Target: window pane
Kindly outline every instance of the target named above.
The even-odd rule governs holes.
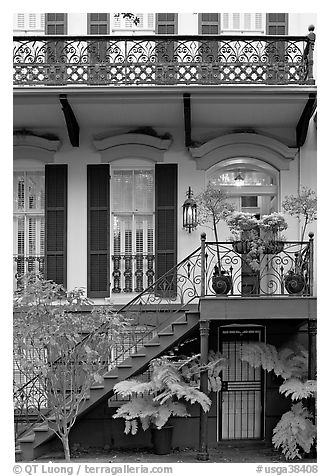
[[[121,170],[119,171],[114,171],[112,184],[113,188],[113,211],[132,211],[133,207],[133,171],[128,171]]]
[[[41,173],[28,173],[27,176],[28,198],[28,210],[43,210],[44,206],[44,175]]]
[[[16,173],[14,173],[14,182],[13,191],[14,195],[13,199],[14,203],[14,211],[24,210],[25,207],[24,202],[24,191],[25,189],[24,174]]]
[[[135,177],[134,183],[135,185],[135,211],[153,211],[153,175],[152,171],[142,170],[138,171],[135,171],[134,175]]]

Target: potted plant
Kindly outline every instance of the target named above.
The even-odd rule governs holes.
[[[246,254],[250,251],[251,247],[251,242],[256,240],[258,238],[258,234],[257,230],[258,226],[258,220],[253,214],[245,212],[240,212],[236,211],[229,216],[226,221],[233,235],[233,248],[237,253],[242,254]]]
[[[315,192],[309,188],[303,186],[297,196],[292,195],[286,196],[282,204],[283,210],[292,216],[295,216],[298,220],[302,220],[301,239],[300,249],[296,254],[294,266],[294,269],[289,270],[284,279],[285,287],[289,294],[302,294],[306,288],[308,267],[309,251],[308,247],[303,248],[303,243],[307,226],[310,222],[311,223],[317,219],[317,198]]]
[[[135,435],[138,431],[140,423],[144,431],[151,428],[155,454],[168,454],[171,449],[171,442],[172,426],[167,423],[171,416],[189,417],[186,405],[182,400],[193,404],[198,403],[202,408],[204,412],[208,412],[211,405],[211,399],[197,388],[199,384],[198,379],[201,370],[209,370],[209,389],[215,391],[221,390],[221,380],[218,376],[223,367],[225,361],[223,357],[213,356],[213,360],[203,367],[199,362],[199,354],[192,357],[174,361],[175,357],[165,356],[151,360],[149,365],[150,379],[147,379],[145,375],[138,378],[125,380],[115,385],[114,392],[121,397],[129,397],[131,400],[119,407],[112,418],[125,418],[125,433]]]
[[[279,233],[285,230],[288,226],[284,217],[281,213],[274,212],[269,215],[265,215],[260,219],[258,224],[259,228],[262,233],[263,249],[263,254],[276,254],[283,251],[284,245],[284,237]]]
[[[217,259],[212,278],[212,287],[217,294],[226,294],[232,289],[232,280],[227,270],[224,269],[221,263],[220,251],[217,226],[221,220],[226,221],[227,217],[234,211],[234,207],[231,203],[227,201],[227,193],[222,189],[215,187],[210,183],[209,183],[206,189],[198,195],[197,194],[196,199],[198,214],[197,221],[198,225],[204,225],[210,227],[213,231],[216,244],[216,253]]]

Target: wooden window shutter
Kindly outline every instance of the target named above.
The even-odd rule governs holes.
[[[178,32],[178,14],[176,13],[157,13],[156,16],[156,33],[162,35],[177,34]]]
[[[157,280],[177,264],[177,164],[156,164],[155,169],[155,279]],[[169,276],[169,286],[166,290],[172,294],[176,293],[176,288],[173,276]],[[159,288],[162,289],[162,283]]]
[[[221,30],[220,23],[220,13],[199,13],[198,16],[198,33],[204,35],[216,35],[220,34]]]
[[[108,35],[110,30],[110,14],[108,13],[88,13],[87,16],[87,33],[90,35]]]
[[[46,35],[66,35],[67,33],[67,14],[65,13],[49,13],[45,14],[45,29]]]
[[[87,267],[88,276],[87,281],[87,289],[88,297],[105,297],[109,296],[110,285],[109,272],[110,265],[109,258],[109,211],[109,193],[110,189],[109,180],[109,164],[100,164],[96,165],[87,165],[87,230],[88,234],[87,243],[88,252]]]
[[[54,281],[59,284],[63,284],[66,288],[67,268],[67,164],[57,164],[55,165],[46,165],[45,168],[45,273],[46,279]]]
[[[269,35],[287,35],[288,33],[288,14],[286,13],[267,13],[266,16],[266,33]]]

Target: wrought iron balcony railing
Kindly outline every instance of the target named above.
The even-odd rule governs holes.
[[[27,273],[33,273],[37,275],[41,278],[44,276],[44,267],[45,261],[44,256],[38,255],[14,255],[13,259],[14,271],[13,269],[14,280],[14,284],[13,289],[16,290],[20,288],[22,284],[22,277]]]
[[[187,36],[94,36],[32,36],[15,36],[13,55],[14,77],[14,86],[71,86],[88,85],[92,86],[177,85],[265,84],[314,84],[313,71],[313,52],[315,40],[314,27],[310,27],[308,36],[213,36],[209,35]]]

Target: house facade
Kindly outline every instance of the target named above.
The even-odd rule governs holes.
[[[200,415],[197,408],[191,408],[192,417],[174,424],[173,446],[197,446],[206,459],[208,446],[227,440],[271,440],[272,430],[289,402],[278,394],[279,382],[260,371],[251,371],[238,360],[242,342],[263,341],[280,347],[300,342],[310,351],[310,376],[315,376],[316,298],[314,223],[307,229],[311,234],[301,243],[301,223],[289,215],[283,249],[263,256],[257,276],[229,240],[230,231],[223,221],[218,225],[218,245],[210,229],[204,226],[190,228],[183,221],[183,207],[189,188],[195,196],[209,184],[224,189],[237,210],[261,216],[280,211],[284,196],[297,193],[303,185],[316,191],[316,99],[314,15],[277,13],[145,13],[130,15],[111,13],[76,13],[16,14],[14,20],[14,154],[14,241],[13,245],[14,289],[18,287],[25,272],[34,271],[68,288],[83,287],[96,305],[111,305],[121,313],[132,312],[136,317],[131,338],[117,355],[116,367],[104,380],[104,385],[94,389],[71,434],[71,440],[86,446],[135,447],[137,440],[123,433],[123,423],[112,419],[117,403],[111,396],[115,382],[144,371],[150,359],[170,350],[181,353],[222,351],[232,362],[208,415]],[[57,443],[46,429],[21,438],[21,446],[26,459],[40,455]],[[309,259],[302,289],[296,294],[287,290],[284,281],[302,247]],[[221,266],[232,281],[229,291],[219,297],[212,287],[212,272],[220,257]],[[150,446],[150,433],[139,434],[139,446]]]

